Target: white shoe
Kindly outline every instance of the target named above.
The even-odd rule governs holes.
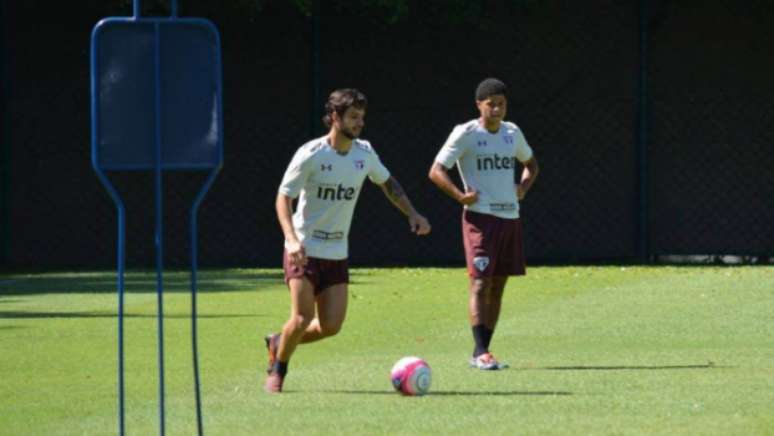
[[[508,368],[508,365],[504,363],[498,362],[492,354],[488,352],[482,354],[477,357],[472,357],[470,360],[470,367],[475,368],[482,370],[499,370],[503,369]]]

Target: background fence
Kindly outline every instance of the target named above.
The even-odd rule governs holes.
[[[368,0],[329,2],[314,12],[310,2],[266,1],[205,2],[181,0],[180,14],[211,18],[221,31],[224,69],[225,163],[200,212],[200,264],[204,266],[280,266],[282,239],[273,208],[277,185],[296,147],[324,131],[319,120],[323,98],[335,87],[358,87],[370,100],[365,137],[373,143],[383,160],[434,226],[434,234],[422,239],[409,235],[407,223],[375,186],[365,183],[351,232],[352,264],[463,264],[459,208],[425,178],[433,158],[455,124],[477,117],[472,93],[483,77],[498,76],[511,86],[509,118],[519,124],[540,160],[541,176],[522,207],[529,263],[650,260],[661,254],[717,253],[774,256],[774,118],[773,43],[774,11],[766,1],[692,1],[534,0],[445,2],[438,0],[393,2],[398,8],[381,7]],[[0,180],[0,265],[7,267],[110,267],[115,265],[116,218],[113,204],[90,167],[89,47],[91,27],[105,15],[131,15],[131,2],[1,2],[2,34],[2,176]],[[113,175],[127,202],[128,264],[142,266],[153,264],[153,203],[151,174],[130,173]],[[203,175],[183,172],[166,176],[166,265],[187,265],[187,211]],[[166,14],[161,5],[147,1],[147,14]],[[62,19],[69,8],[78,18]]]

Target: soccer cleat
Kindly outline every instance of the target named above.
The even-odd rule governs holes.
[[[270,374],[277,360],[278,349],[279,345],[280,334],[269,334],[264,338],[268,354],[268,364],[267,373]]]
[[[471,368],[476,368],[482,370],[498,370],[508,368],[508,365],[504,363],[498,362],[492,354],[487,352],[476,357],[472,357],[469,362]]]
[[[271,372],[267,377],[264,386],[264,391],[268,393],[281,393],[284,379],[278,372]]]

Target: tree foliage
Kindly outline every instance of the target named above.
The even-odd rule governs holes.
[[[191,9],[202,9],[214,11],[221,15],[250,18],[255,17],[283,3],[290,5],[299,13],[306,16],[313,16],[315,1],[320,2],[319,7],[323,14],[353,14],[387,24],[395,24],[421,14],[424,19],[455,24],[475,21],[485,13],[487,6],[487,0],[233,0],[217,3],[206,0],[178,0],[178,6],[183,11]],[[141,0],[143,14],[160,15],[168,14],[170,0]],[[123,9],[131,9],[135,0],[111,0]],[[527,6],[541,0],[508,0],[512,6]]]

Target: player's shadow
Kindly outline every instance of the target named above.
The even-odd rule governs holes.
[[[520,370],[540,370],[563,371],[607,371],[648,370],[689,370],[704,369],[727,368],[729,366],[717,365],[712,362],[702,364],[676,365],[635,365],[627,366],[623,365],[597,366],[584,366],[586,365],[570,366],[536,367],[530,368],[514,368]]]
[[[454,391],[432,390],[426,396],[569,396],[574,394],[572,392],[562,391]],[[346,394],[375,395],[396,395],[396,391],[392,390],[328,390],[324,393]]]

